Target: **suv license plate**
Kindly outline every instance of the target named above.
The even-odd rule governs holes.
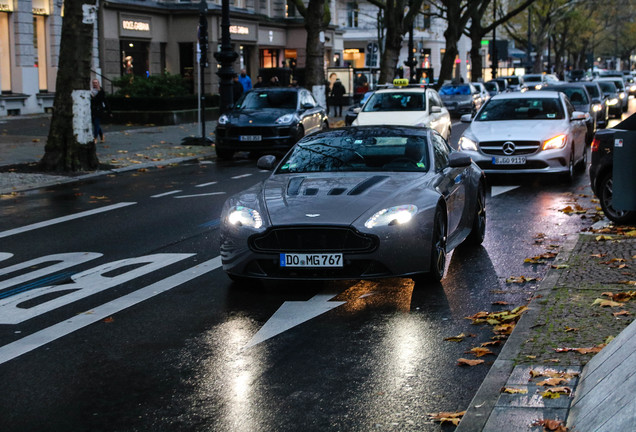
[[[239,137],[240,142],[241,141],[260,141],[262,140],[262,136],[260,135],[243,135]]]
[[[516,157],[512,156],[510,157],[493,157],[492,160],[492,164],[495,165],[521,165],[526,163],[526,157]]]
[[[343,260],[342,253],[318,254],[288,253],[280,253],[280,267],[308,267],[312,268],[327,267],[343,267]]]

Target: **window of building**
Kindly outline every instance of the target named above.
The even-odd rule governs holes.
[[[348,27],[357,28],[358,26],[358,22],[359,6],[357,2],[350,2],[348,3],[347,4],[347,25]]]
[[[297,17],[298,13],[297,12],[297,8],[295,2],[292,0],[286,0],[286,4],[285,15],[286,18],[293,18]]]
[[[46,16],[33,16],[33,43],[35,55],[34,66],[38,68],[39,88],[40,91],[48,91],[47,74],[46,36],[45,27]]]
[[[0,59],[2,59],[0,62],[0,91],[9,93],[11,90],[11,62],[9,32],[8,13],[0,13]]]
[[[426,4],[422,6],[421,11],[416,17],[414,21],[414,26],[416,30],[422,31],[430,28],[431,24],[431,18],[430,5]]]
[[[279,67],[278,63],[279,53],[279,49],[260,49],[260,68],[275,68]]]

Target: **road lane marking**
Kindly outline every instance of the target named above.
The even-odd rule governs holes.
[[[0,348],[0,364],[4,363],[94,323],[104,319],[132,306],[142,302],[221,267],[221,257],[219,256],[167,278],[123,296],[59,323],[39,331],[1,347]]]
[[[204,187],[214,185],[215,185],[219,182],[214,181],[212,182],[210,182],[197,185],[194,187],[201,188],[199,187]]]
[[[14,235],[41,228],[89,216],[117,209],[128,206],[138,204],[135,202],[124,202],[115,204],[74,214],[32,224],[22,227],[8,230],[0,232],[0,238],[8,237]]]
[[[212,192],[210,193],[204,193],[198,194],[186,195],[176,196],[175,199],[188,198],[202,197],[206,196],[210,196],[221,195],[226,194],[226,192]]]
[[[167,196],[175,194],[182,192],[182,190],[175,190],[171,191],[155,195],[151,196],[151,198],[158,198]]]
[[[492,186],[491,189],[491,197],[496,197],[494,196],[500,195],[515,189],[519,188],[520,186],[516,185],[518,186]]]
[[[231,179],[238,179],[245,178],[253,175],[250,173],[246,173],[248,174],[239,175],[231,177]]]

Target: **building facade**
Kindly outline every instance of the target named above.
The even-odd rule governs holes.
[[[94,33],[92,74],[100,80],[107,93],[116,91],[111,81],[126,75],[145,76],[167,73],[181,75],[190,81],[192,91],[196,92],[199,72],[197,35],[199,20],[199,0],[97,0]],[[63,0],[0,0],[0,116],[41,113],[52,110],[63,13]],[[305,65],[306,35],[302,18],[291,0],[230,0],[231,35],[233,47],[239,56],[234,66],[235,72],[245,68],[254,82],[259,74],[267,80],[274,74],[290,79],[290,73],[301,72]],[[379,56],[370,51],[378,43],[377,24],[378,8],[366,2],[353,2],[345,0],[330,0],[332,23],[324,33],[326,73],[333,70],[340,76],[348,77],[348,91],[354,94],[356,83],[363,77],[367,85],[375,85],[373,78],[379,64]],[[444,46],[444,22],[421,14],[416,21],[414,39],[419,69],[427,69],[432,77],[438,75]],[[212,53],[220,48],[221,0],[206,1],[209,39],[208,65],[204,78],[206,92],[215,94],[218,89],[217,65]],[[457,66],[457,76],[467,76],[466,58],[468,50],[462,40]],[[399,65],[407,59],[408,51],[405,37]]]

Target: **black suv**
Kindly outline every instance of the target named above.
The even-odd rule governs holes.
[[[613,156],[615,132],[624,130],[628,131],[632,131],[636,130],[636,113],[632,115],[611,129],[598,130],[592,143],[591,150],[591,163],[589,172],[590,174],[591,188],[600,201],[601,206],[606,216],[611,220],[617,223],[624,224],[636,221],[636,211],[623,211],[614,209],[612,205],[613,187]]]

